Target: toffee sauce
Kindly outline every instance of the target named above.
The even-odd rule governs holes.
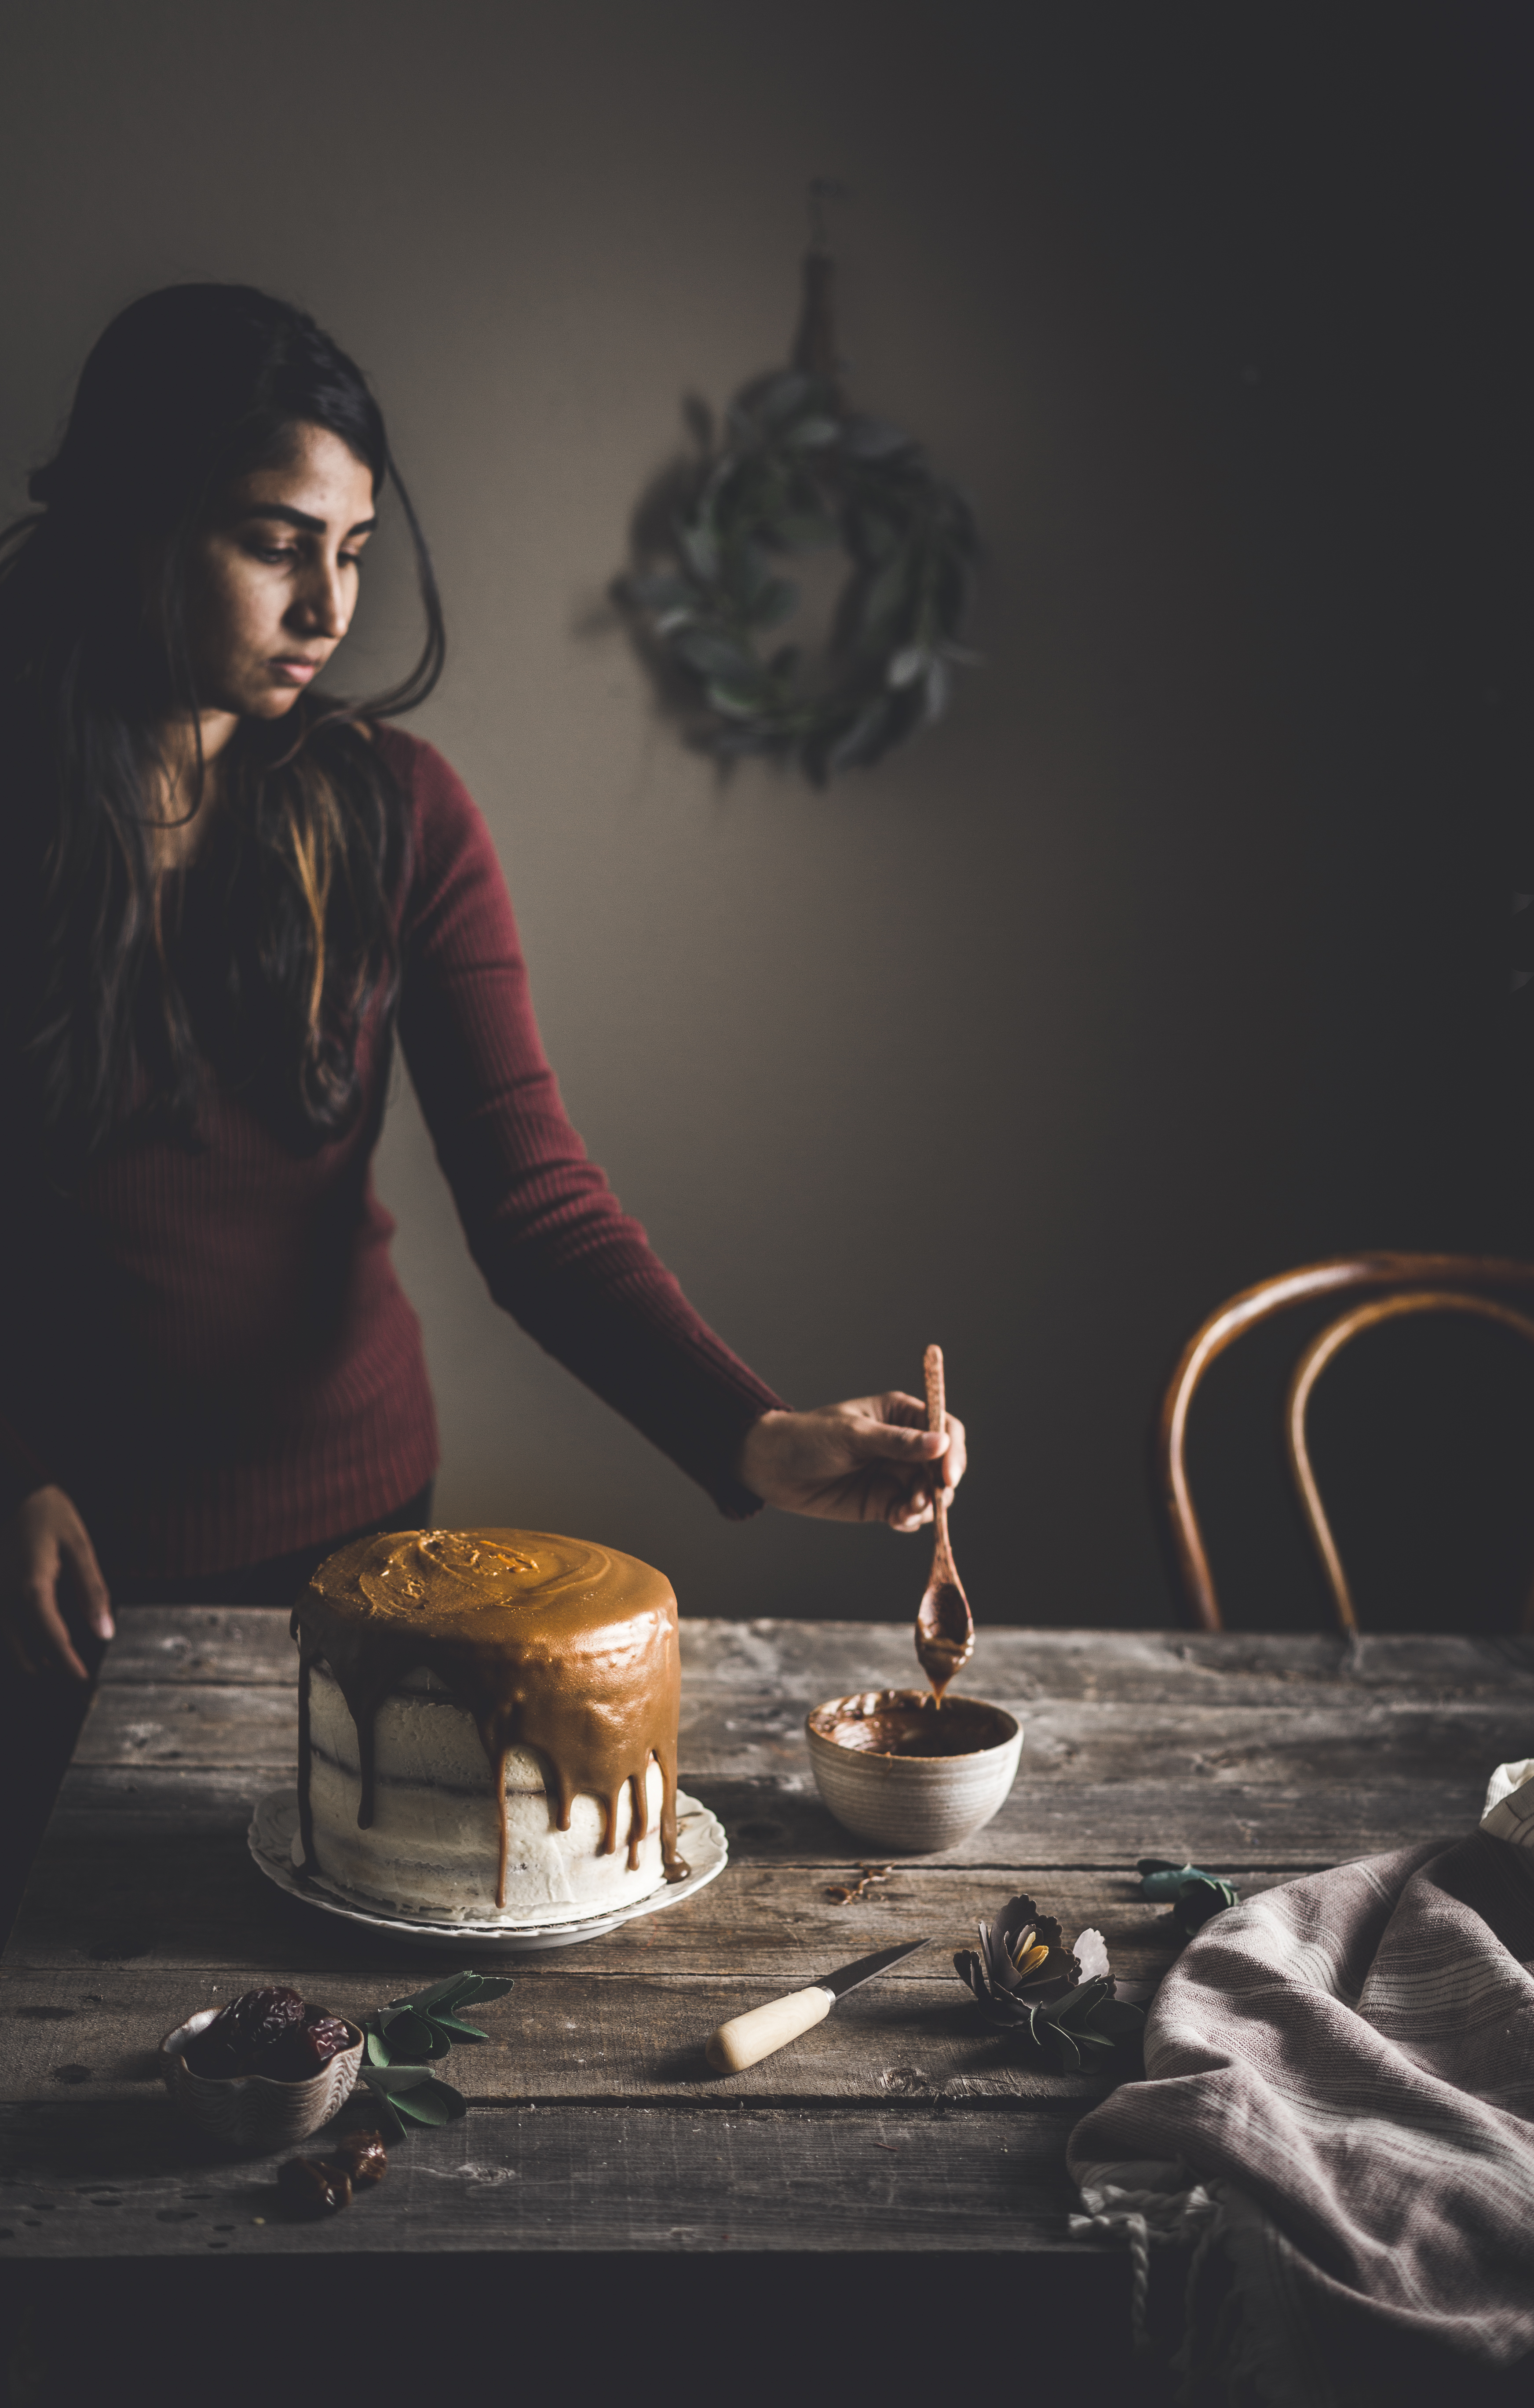
[[[972,1630],[967,1638],[957,1639],[927,1627],[925,1601],[923,1614],[917,1619],[915,1650],[918,1659],[931,1684],[934,1701],[940,1705],[949,1684],[969,1660],[974,1645]],[[934,1751],[938,1753],[962,1753],[968,1751],[961,1748]],[[942,1591],[939,1595],[946,1598],[953,1591]]]
[[[851,1751],[880,1756],[934,1758],[970,1755],[1005,1744],[1016,1733],[1015,1720],[999,1709],[971,1698],[951,1698],[938,1712],[933,1698],[914,1690],[888,1690],[853,1695],[816,1709],[809,1720],[817,1735]]]
[[[323,1658],[344,1698],[356,1731],[361,1779],[358,1828],[371,1827],[376,1802],[375,1721],[380,1705],[411,1670],[425,1669],[474,1721],[489,1765],[499,1822],[496,1906],[505,1908],[509,1849],[505,1767],[511,1747],[530,1747],[542,1760],[555,1828],[567,1831],[576,1795],[592,1795],[604,1812],[603,1854],[615,1853],[618,1802],[625,1785],[633,1799],[627,1864],[636,1870],[649,1823],[646,1775],[652,1756],[663,1776],[660,1842],[667,1882],[685,1880],[690,1870],[677,1850],[677,1731],[681,1698],[676,1598],[662,1575],[628,1555],[558,1535],[506,1529],[383,1533],[350,1543],[323,1564],[293,1611],[292,1631],[300,1650],[298,1781],[304,1869],[314,1869],[311,1799],[310,1680],[314,1663]]]

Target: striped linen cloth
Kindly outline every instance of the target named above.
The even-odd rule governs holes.
[[[1216,1917],[1189,1945],[1163,1984],[1146,2024],[1144,2081],[1125,2085],[1076,2127],[1068,2158],[1084,2207],[1072,2231],[1115,2235],[1130,2243],[1136,2325],[1143,2330],[1153,2243],[1194,2243],[1174,2369],[1184,2402],[1265,2402],[1265,2408],[1346,2408],[1373,2400],[1418,2398],[1440,2378],[1476,2400],[1534,2394],[1534,2364],[1509,2374],[1534,2348],[1534,1758],[1494,1774],[1482,1828],[1469,1837],[1369,1857],[1283,1885]]]

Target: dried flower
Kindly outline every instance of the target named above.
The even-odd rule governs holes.
[[[981,1954],[967,1950],[954,1954],[955,1971],[971,1989],[988,2023],[1009,2029],[1053,2057],[1063,2070],[1073,2071],[1109,2052],[1144,2020],[1140,2009],[1117,2001],[1103,1936],[1093,1928],[1081,1932],[1072,1949],[1065,1949],[1058,1921],[1041,1914],[1031,1899],[1019,1895],[1009,1901],[996,1924],[980,1922]]]
[[[827,1886],[823,1894],[831,1902],[839,1905],[855,1901],[867,1896],[872,1887],[888,1882],[892,1868],[888,1865],[878,1866],[860,1864],[857,1870],[857,1877],[852,1884],[836,1884]]]
[[[1064,1949],[1059,1922],[1041,1914],[1031,1899],[1022,1896],[1011,1899],[997,1924],[980,1923],[981,1960],[968,1951],[958,1964],[991,2021],[1015,2022],[1017,2003],[1038,2004],[1052,2000],[1080,1982],[1082,1970],[1074,1953]],[[1087,1935],[1100,1946],[1100,1934]]]

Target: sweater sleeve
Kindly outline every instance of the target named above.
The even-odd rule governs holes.
[[[389,730],[384,736],[393,767],[412,794],[416,853],[403,922],[400,1034],[407,1063],[472,1254],[494,1297],[540,1344],[708,1489],[726,1516],[744,1519],[761,1505],[733,1469],[747,1427],[782,1401],[708,1328],[611,1191],[568,1121],[538,1033],[509,897],[487,828],[461,781],[431,748]]]

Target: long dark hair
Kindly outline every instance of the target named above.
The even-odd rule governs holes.
[[[60,450],[28,486],[36,509],[0,536],[0,803],[7,823],[0,873],[7,889],[7,1079],[57,1177],[82,1169],[122,1130],[157,1117],[194,1141],[209,1062],[302,1154],[345,1133],[361,1109],[358,1037],[371,1010],[391,1014],[398,977],[393,916],[408,855],[407,803],[366,726],[421,702],[439,677],[446,649],[441,610],[425,541],[392,459],[379,407],[355,364],[303,311],[245,285],[185,284],[145,295],[111,322],[88,358]],[[391,482],[410,534],[428,630],[419,661],[399,685],[359,705],[306,695],[277,722],[245,720],[220,760],[221,796],[194,908],[180,910],[185,882],[155,870],[151,796],[165,790],[162,730],[176,718],[196,726],[199,695],[184,605],[191,546],[235,478],[283,458],[298,425],[333,432],[370,471],[376,497]]]

